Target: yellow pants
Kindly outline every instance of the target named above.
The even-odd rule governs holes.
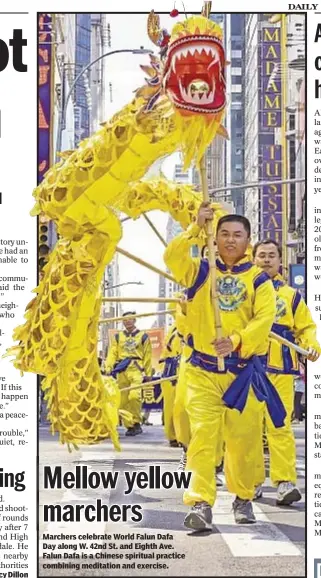
[[[170,441],[176,440],[173,417],[173,410],[175,395],[175,391],[176,387],[174,386],[172,381],[164,381],[161,385],[163,396],[163,404],[164,426],[164,430],[166,438]]]
[[[224,418],[223,418],[220,429],[218,432],[217,441],[216,455],[215,466],[220,466],[223,460],[224,454]]]
[[[288,481],[296,484],[296,451],[295,440],[291,425],[291,415],[293,410],[294,392],[294,375],[273,374],[269,373],[267,375],[277,390],[286,410],[285,426],[281,428],[275,428],[264,403],[262,410],[261,419],[261,433],[263,430],[263,418],[265,418],[266,428],[266,433],[268,442],[270,458],[270,477],[273,485],[277,485],[280,481]],[[256,472],[256,485],[264,483],[265,477],[265,472],[263,446],[261,445],[258,457]],[[260,436],[262,439],[262,432]]]
[[[260,404],[251,389],[243,412],[228,409],[223,405],[222,396],[234,379],[234,375],[228,373],[223,375],[208,372],[188,364],[185,375],[187,387],[186,396],[186,407],[189,418],[191,430],[191,439],[187,453],[187,470],[192,472],[190,485],[184,494],[184,504],[193,506],[196,502],[204,501],[213,506],[216,496],[216,488],[214,470],[217,463],[218,442],[224,418],[224,435],[226,447],[225,454],[225,473],[228,490],[243,499],[253,499],[255,485],[254,474],[257,458],[258,450],[261,440],[257,434],[260,430],[261,412]]]
[[[176,440],[178,441],[186,447],[188,446],[191,437],[189,419],[185,408],[186,386],[185,376],[186,358],[182,356],[180,361],[178,382],[175,387],[175,397],[173,409],[173,418]]]
[[[117,379],[118,384],[121,394],[121,399],[120,408],[125,410],[132,414],[134,423],[141,423],[142,419],[141,417],[142,399],[142,390],[138,389],[131,391],[122,392],[122,388],[139,385],[143,382],[143,374],[136,365],[132,362],[128,369],[118,374]],[[123,420],[124,426],[128,428],[131,424],[124,418]]]
[[[177,441],[183,444],[186,449],[188,447],[191,437],[189,418],[186,409],[186,382],[185,377],[186,359],[182,357],[180,364],[178,382],[176,386],[176,392],[174,404],[173,415],[175,432]],[[222,423],[218,434],[215,466],[219,466],[223,460],[224,452],[223,429],[223,423]]]

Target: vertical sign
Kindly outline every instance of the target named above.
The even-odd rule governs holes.
[[[273,181],[282,180],[282,166],[284,152],[280,141],[283,118],[282,84],[281,49],[281,28],[272,26],[266,20],[270,15],[263,14],[261,18],[261,26],[258,36],[258,87],[259,109],[258,145],[259,165],[259,179],[263,181]],[[272,238],[282,245],[282,184],[272,183],[274,184],[262,186],[260,194],[260,238]]]
[[[304,300],[306,297],[306,289],[305,285],[306,271],[305,264],[289,264],[289,283],[293,288],[298,290]]]
[[[39,109],[38,116],[38,185],[42,180],[44,175],[49,168],[51,160],[51,109],[52,105],[51,101],[52,87],[52,20],[49,14],[38,14],[38,30],[39,34],[38,51],[38,105]]]

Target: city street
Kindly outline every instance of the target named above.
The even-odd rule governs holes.
[[[42,564],[58,562],[42,558],[44,551],[48,555],[48,549],[43,549],[43,534],[112,534],[118,533],[136,535],[126,541],[147,544],[142,535],[156,536],[155,543],[172,543],[174,553],[185,554],[185,558],[165,560],[168,568],[160,570],[142,570],[137,568],[137,564],[150,561],[136,558],[136,565],[129,570],[119,569],[100,570],[96,569],[72,571],[74,576],[157,576],[303,576],[305,572],[305,512],[304,495],[301,502],[291,507],[276,507],[275,502],[275,489],[270,487],[268,481],[264,496],[254,507],[258,523],[248,526],[235,525],[231,508],[232,498],[224,487],[219,489],[217,502],[213,510],[214,520],[212,533],[197,535],[189,532],[182,526],[186,509],[181,500],[182,490],[157,490],[153,489],[135,490],[125,497],[123,493],[123,484],[119,483],[115,490],[50,490],[48,501],[43,486],[43,465],[62,465],[64,471],[73,471],[77,465],[86,465],[90,471],[147,471],[150,465],[160,465],[163,471],[176,471],[181,453],[180,449],[168,448],[160,421],[160,414],[150,414],[155,425],[144,428],[143,434],[132,438],[126,438],[121,427],[122,453],[117,453],[112,450],[109,442],[68,453],[67,448],[58,444],[56,438],[50,435],[47,424],[40,425],[40,507],[43,503],[88,504],[100,498],[104,504],[141,504],[143,508],[143,521],[138,523],[90,523],[86,522],[72,523],[67,522],[44,524],[42,506],[39,513],[40,531],[40,576],[66,576],[66,570],[44,569]],[[297,446],[298,485],[303,495],[305,488],[305,455],[304,424],[294,426]],[[81,560],[61,560],[66,563],[79,563],[81,568]],[[58,545],[61,539],[44,541]],[[166,534],[172,534],[174,539],[163,540]],[[130,553],[141,553],[142,549],[130,549]],[[127,540],[118,541],[118,549],[120,544]],[[104,540],[99,543],[104,548]],[[106,564],[107,560],[100,560]]]

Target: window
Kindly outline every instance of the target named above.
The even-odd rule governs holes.
[[[290,179],[294,179],[296,176],[296,146],[295,141],[292,137],[289,142],[289,167]]]
[[[77,32],[76,42],[78,46],[81,46],[85,48],[88,48],[90,44],[90,31],[83,28],[79,28],[78,27]]]
[[[289,130],[295,130],[295,114],[290,114],[289,117]]]
[[[232,102],[242,102],[242,94],[240,93],[233,92],[232,95]]]
[[[233,110],[231,115],[231,119],[232,125],[236,128],[242,128],[243,126],[243,115],[242,111],[238,110]]]
[[[244,47],[244,42],[241,40],[233,41],[232,39],[232,49],[236,51],[242,51],[242,50]]]
[[[90,14],[77,14],[76,17],[76,25],[79,26],[86,27],[84,28],[90,29],[91,23],[91,18]]]
[[[243,34],[244,26],[244,15],[238,14],[232,14],[231,17],[231,32],[232,36],[237,35],[241,35]]]
[[[81,46],[77,46],[76,51],[76,61],[78,64],[81,63],[86,63],[86,64],[90,62],[90,50]]]

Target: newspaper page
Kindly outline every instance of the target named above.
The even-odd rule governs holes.
[[[94,0],[88,13],[74,1],[47,6],[17,1],[0,15],[0,70],[3,82],[0,103],[0,145],[2,154],[0,260],[1,447],[0,488],[0,578],[63,576],[321,576],[321,479],[320,458],[321,334],[320,249],[321,229],[321,167],[321,5],[270,1],[264,4],[225,2],[140,2],[138,11],[126,0],[111,9]]]

